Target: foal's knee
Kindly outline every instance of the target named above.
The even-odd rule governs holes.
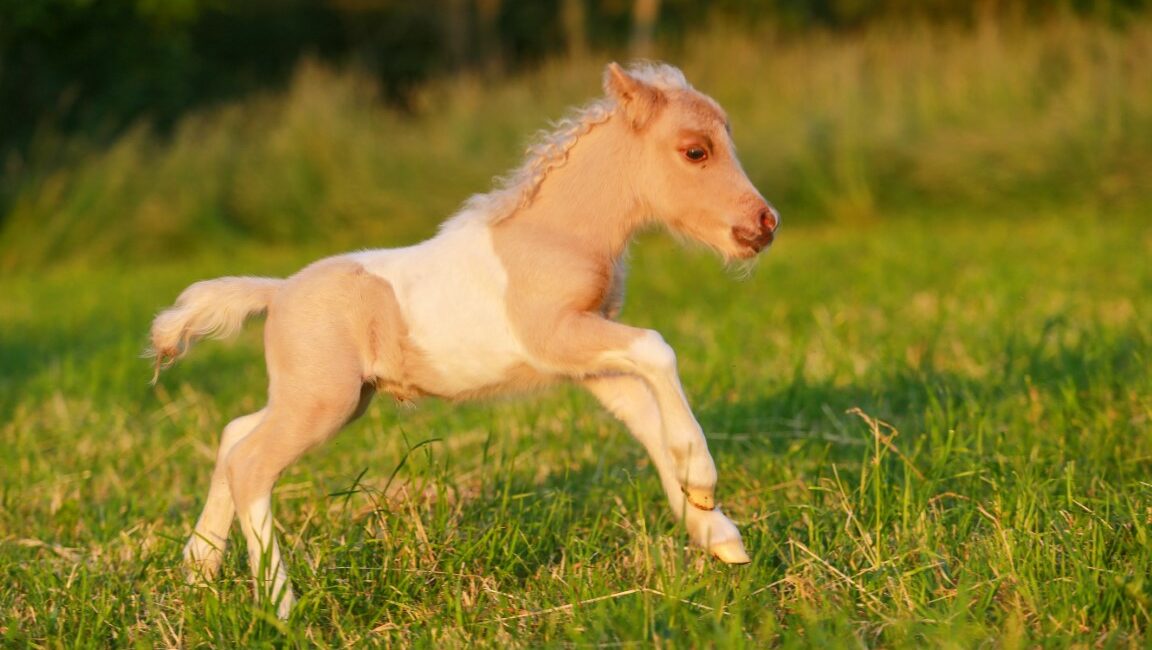
[[[675,351],[663,338],[659,333],[653,330],[647,330],[630,345],[629,351],[638,365],[651,371],[661,373],[675,373],[677,362]]]
[[[253,430],[263,416],[264,410],[245,415],[234,419],[225,426],[222,432],[218,455],[218,459],[225,459],[233,447]]]
[[[259,445],[249,436],[238,441],[227,453],[223,460],[225,473],[236,507],[242,509],[263,492],[269,492],[283,467],[273,467],[271,461],[275,454]]]
[[[235,442],[224,458],[224,467],[237,507],[243,507],[252,498],[269,492],[282,471],[307,451],[327,440],[339,430],[355,410],[360,397],[359,391],[339,394],[321,401],[314,397],[296,398],[289,409],[282,406],[276,411],[271,411],[245,436]]]

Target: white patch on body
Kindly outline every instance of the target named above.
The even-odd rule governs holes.
[[[347,255],[367,270],[389,282],[393,289],[412,344],[424,353],[425,358],[441,378],[443,385],[418,387],[430,393],[448,396],[463,394],[503,383],[513,368],[529,362],[529,357],[513,330],[506,309],[507,274],[494,249],[490,227],[481,220],[458,219],[456,226],[423,243],[408,248],[367,250]]]

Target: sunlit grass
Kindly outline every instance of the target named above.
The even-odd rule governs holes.
[[[232,416],[259,407],[264,387],[257,326],[235,343],[204,345],[150,390],[148,364],[137,357],[149,316],[191,279],[237,270],[277,274],[307,260],[243,250],[238,259],[152,266],[148,273],[63,271],[15,280],[0,315],[5,323],[3,395],[0,626],[8,643],[250,645],[285,639],[304,646],[404,642],[536,646],[568,642],[748,645],[860,642],[904,647],[1082,643],[1139,647],[1147,642],[1152,504],[1150,415],[1149,230],[1135,219],[1087,222],[1073,238],[1057,216],[1024,222],[929,225],[908,221],[788,232],[748,281],[733,281],[710,255],[686,252],[658,236],[639,243],[626,320],[660,328],[679,353],[683,377],[721,468],[724,508],[741,524],[755,562],[746,568],[725,568],[686,548],[641,449],[583,393],[561,389],[532,399],[459,406],[428,402],[410,410],[379,400],[363,421],[291,469],[279,484],[278,510],[302,602],[286,627],[252,606],[243,553],[230,553],[222,580],[209,590],[183,586],[178,554],[203,498],[219,428]]]

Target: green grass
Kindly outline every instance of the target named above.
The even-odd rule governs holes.
[[[278,486],[277,510],[300,605],[285,625],[253,602],[238,533],[220,580],[207,589],[185,586],[179,553],[203,502],[219,430],[232,417],[261,407],[265,384],[258,323],[234,342],[204,344],[151,388],[151,366],[140,358],[150,317],[193,280],[227,274],[288,274],[315,257],[353,247],[399,245],[424,237],[469,194],[515,164],[526,135],[594,94],[602,61],[573,61],[488,87],[467,78],[427,87],[414,117],[383,110],[364,76],[305,64],[288,90],[189,115],[165,138],[141,126],[106,147],[44,135],[26,164],[10,163],[0,188],[10,208],[0,233],[0,643],[14,647],[474,646],[843,647],[1148,647],[1152,600],[1152,227],[1152,65],[1152,21],[1140,20],[1121,30],[1067,20],[1033,27],[985,24],[969,32],[927,28],[871,31],[838,39],[710,29],[671,57],[729,110],[745,168],[785,215],[781,238],[750,279],[736,279],[711,257],[650,235],[637,245],[624,320],[659,329],[678,351],[682,377],[721,471],[720,500],[745,533],[753,564],[726,568],[687,547],[639,445],[581,391],[562,389],[527,399],[455,406],[429,401],[409,410],[380,399],[363,420],[289,470]]]
[[[252,604],[243,553],[230,552],[222,580],[205,590],[183,586],[178,555],[203,499],[217,432],[231,416],[258,407],[264,384],[257,326],[233,344],[206,344],[150,390],[148,364],[137,357],[150,314],[192,279],[229,272],[286,273],[309,255],[257,253],[190,265],[154,265],[147,273],[62,271],[5,280],[0,466],[0,637],[9,645],[73,646],[438,644],[751,646],[865,644],[903,647],[997,645],[1142,647],[1148,643],[1152,558],[1150,315],[1152,234],[1142,220],[1094,220],[1068,214],[1020,222],[893,221],[876,226],[792,229],[750,279],[735,281],[708,255],[682,251],[662,237],[647,238],[637,249],[627,321],[659,327],[680,353],[681,371],[722,473],[721,499],[742,528],[754,562],[743,568],[723,567],[690,548],[666,509],[656,478],[637,443],[581,393],[565,389],[530,399],[458,406],[428,402],[409,410],[380,400],[363,420],[289,471],[279,485],[278,511],[302,603],[285,626]]]

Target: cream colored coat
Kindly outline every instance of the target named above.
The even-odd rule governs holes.
[[[605,73],[606,98],[583,108],[535,146],[525,164],[494,192],[474,197],[432,239],[408,248],[359,251],[318,261],[288,279],[233,277],[195,283],[155,320],[151,336],[158,369],[182,355],[197,337],[233,334],[249,315],[266,310],[265,348],[270,384],[266,408],[232,421],[224,430],[205,508],[184,551],[197,579],[216,574],[230,526],[238,512],[260,593],[275,600],[279,616],[286,618],[294,601],[274,533],[270,499],[274,483],[287,465],[361,415],[375,393],[385,392],[404,402],[432,396],[456,400],[529,389],[564,380],[580,382],[629,427],[651,455],[674,513],[683,520],[693,542],[728,563],[748,562],[738,529],[715,505],[716,468],[678,380],[675,354],[656,331],[638,329],[615,322],[623,300],[625,250],[635,230],[656,222],[711,246],[729,260],[752,258],[772,242],[779,218],[748,180],[735,157],[726,116],[715,102],[691,88],[676,68],[645,64],[625,71],[612,63]]]

